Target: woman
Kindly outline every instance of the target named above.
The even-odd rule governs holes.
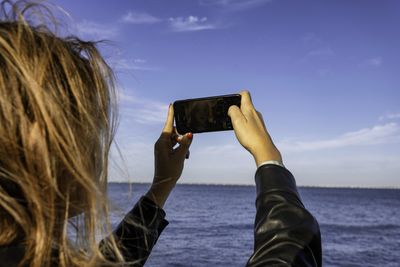
[[[177,135],[173,124],[174,110],[170,104],[166,122],[160,137],[155,145],[155,173],[153,182],[149,190],[138,202],[114,231],[110,227],[106,192],[108,156],[117,124],[117,111],[113,72],[99,54],[95,43],[83,41],[75,37],[59,38],[44,26],[34,26],[35,17],[30,22],[27,18],[32,14],[43,14],[43,6],[28,3],[3,1],[0,28],[0,196],[0,266],[143,266],[159,236],[168,223],[165,219],[164,204],[182,173],[184,162],[193,138],[191,132],[181,136]],[[257,165],[256,178],[257,193],[254,252],[246,266],[321,266],[321,244],[318,223],[302,204],[292,174],[283,166],[281,155],[273,143],[265,127],[261,114],[257,112],[247,91],[243,91],[241,107],[231,106],[229,112],[238,141],[252,154]],[[71,224],[76,230],[71,241],[69,232]],[[108,236],[99,243],[95,240],[97,235]]]

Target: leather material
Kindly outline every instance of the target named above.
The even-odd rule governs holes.
[[[159,236],[169,222],[163,218],[166,216],[164,210],[157,206],[153,201],[143,195],[134,207],[125,217],[113,232],[113,234],[122,255],[127,263],[123,266],[143,266],[157,241]],[[116,256],[107,252],[108,238],[104,238],[99,245],[100,249],[109,261],[116,261]]]
[[[260,166],[255,175],[256,187],[257,191],[256,208],[256,214],[254,228],[254,251],[247,263],[246,267],[267,266],[296,266],[300,267],[317,266],[322,266],[322,255],[320,229],[317,221],[314,217],[304,206],[298,193],[294,177],[287,169],[277,165],[271,164]]]
[[[113,232],[115,238],[121,253],[127,263],[122,266],[133,266],[131,267],[143,266],[157,241],[160,234],[168,224],[168,221],[164,219],[166,213],[147,197],[143,196],[135,205],[132,210],[128,213]],[[11,245],[0,247],[0,267],[16,267],[23,257],[25,250],[24,246],[19,243],[15,243]],[[116,263],[116,256],[107,250],[109,238],[105,238],[100,242],[99,247],[107,259]],[[52,252],[54,258],[57,259],[58,250],[54,249]],[[59,266],[55,259],[51,264],[52,267]]]
[[[254,226],[254,251],[247,263],[246,267],[273,266],[295,266],[299,267],[322,266],[321,236],[318,222],[314,217],[304,206],[298,193],[294,177],[286,168],[273,164],[266,164],[258,168],[255,177],[257,193],[256,204],[256,214]],[[113,234],[126,261],[131,262],[123,266],[143,266],[157,241],[160,234],[169,223],[164,218],[166,213],[148,198],[142,197],[131,211],[126,215]],[[19,245],[0,248],[0,267],[5,266],[9,267],[16,266],[23,254],[23,248]],[[109,260],[116,261],[116,256],[107,252],[108,237],[100,241],[100,248]]]

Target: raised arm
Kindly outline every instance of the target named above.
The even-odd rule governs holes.
[[[144,265],[158,239],[159,236],[168,224],[168,221],[164,219],[165,213],[161,208],[148,198],[143,196],[135,205],[131,211],[127,214],[114,231],[112,235],[116,242],[120,255],[117,254],[112,248],[110,236],[102,240],[99,245],[100,250],[108,261],[117,262],[126,262],[126,266],[138,267]]]
[[[261,114],[253,106],[249,92],[243,91],[242,96],[241,107],[231,106],[228,113],[231,118],[237,139],[253,156],[258,167],[255,177],[257,191],[256,208],[256,215],[254,227],[254,251],[247,263],[247,267],[264,266],[321,266],[322,257],[320,232],[318,222],[304,206],[300,198],[293,175],[283,166],[282,157],[279,151],[275,146],[266,128]]]
[[[247,264],[248,267],[259,266],[275,266],[274,264],[281,266],[321,266],[321,242],[319,226],[316,220],[313,216],[303,205],[296,187],[295,180],[291,173],[285,168],[275,164],[266,164],[258,168],[255,176],[257,191],[256,208],[257,209],[254,228],[254,251]]]
[[[160,234],[168,224],[168,221],[164,219],[165,215],[163,207],[169,195],[175,186],[182,173],[184,165],[184,161],[192,141],[193,136],[190,132],[182,136],[178,135],[173,125],[174,115],[174,111],[172,105],[170,105],[166,122],[162,132],[154,147],[155,167],[155,173],[152,185],[149,190],[138,202],[118,226],[113,233],[123,260],[129,262],[128,266],[143,266],[157,241]],[[114,261],[118,261],[118,255],[109,252],[110,239],[106,238],[100,244],[100,248],[108,260]],[[179,143],[175,149],[174,146]]]

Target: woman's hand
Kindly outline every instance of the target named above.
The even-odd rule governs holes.
[[[174,126],[173,127],[174,117],[173,105],[170,105],[166,122],[162,132],[154,147],[155,165],[155,174],[152,185],[146,195],[148,197],[152,199],[156,204],[162,208],[165,202],[181,175],[183,170],[185,157],[189,152],[189,148],[191,144],[193,136],[192,132],[181,136],[178,135]],[[175,148],[174,147],[177,143],[179,143],[179,147]]]
[[[258,167],[261,162],[272,160],[282,163],[282,158],[280,153],[274,144],[265,126],[263,119],[262,114],[255,109],[251,100],[250,92],[246,91],[241,91],[241,107],[231,106],[228,111],[228,114],[231,119],[235,134],[240,144],[252,154]]]

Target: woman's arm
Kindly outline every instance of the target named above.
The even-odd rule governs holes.
[[[296,187],[295,180],[291,173],[286,168],[273,164],[268,164],[259,167],[256,173],[255,178],[257,191],[256,208],[256,214],[254,232],[254,251],[247,263],[247,267],[260,266],[275,266],[274,264],[281,266],[321,266],[322,257],[321,248],[321,240],[319,226],[317,221],[309,211],[304,207]]]
[[[123,266],[139,267],[144,265],[158,239],[159,236],[168,224],[168,221],[164,219],[165,213],[159,206],[147,197],[143,196],[135,205],[131,211],[127,214],[114,231],[112,235],[116,243],[124,262],[128,262],[130,263]],[[107,237],[100,242],[99,246],[100,250],[107,260],[114,262],[119,262],[118,257],[113,249],[110,241],[110,237]]]
[[[248,267],[263,266],[321,266],[321,241],[319,227],[316,220],[302,203],[292,174],[283,166],[281,154],[274,144],[266,128],[261,114],[253,106],[249,92],[245,91],[242,94],[241,107],[230,106],[228,114],[231,118],[237,139],[253,156],[258,167],[255,177],[257,191],[256,208],[257,209],[254,228],[254,251],[247,264]],[[261,164],[269,161],[278,163],[276,164]]]
[[[172,191],[181,175],[183,170],[185,158],[189,150],[193,137],[193,133],[187,133],[184,135],[180,136],[173,125],[174,119],[174,110],[172,104],[170,104],[167,119],[161,135],[155,144],[154,150],[155,164],[155,173],[152,185],[146,196],[153,200],[158,206],[163,207],[171,191]],[[179,144],[180,145],[174,149],[175,144]]]
[[[178,135],[173,125],[174,117],[174,111],[172,105],[170,105],[166,122],[160,137],[155,144],[154,150],[155,162],[155,173],[152,185],[148,191],[125,217],[113,233],[120,252],[125,261],[130,262],[129,266],[143,266],[157,241],[160,234],[168,224],[168,221],[164,219],[165,215],[163,207],[170,193],[175,186],[183,171],[185,157],[188,152],[193,136],[190,132],[182,136]],[[109,252],[110,241],[108,237],[100,243],[100,249],[109,261],[117,261],[117,255]],[[176,144],[180,144],[177,148],[173,148]]]

